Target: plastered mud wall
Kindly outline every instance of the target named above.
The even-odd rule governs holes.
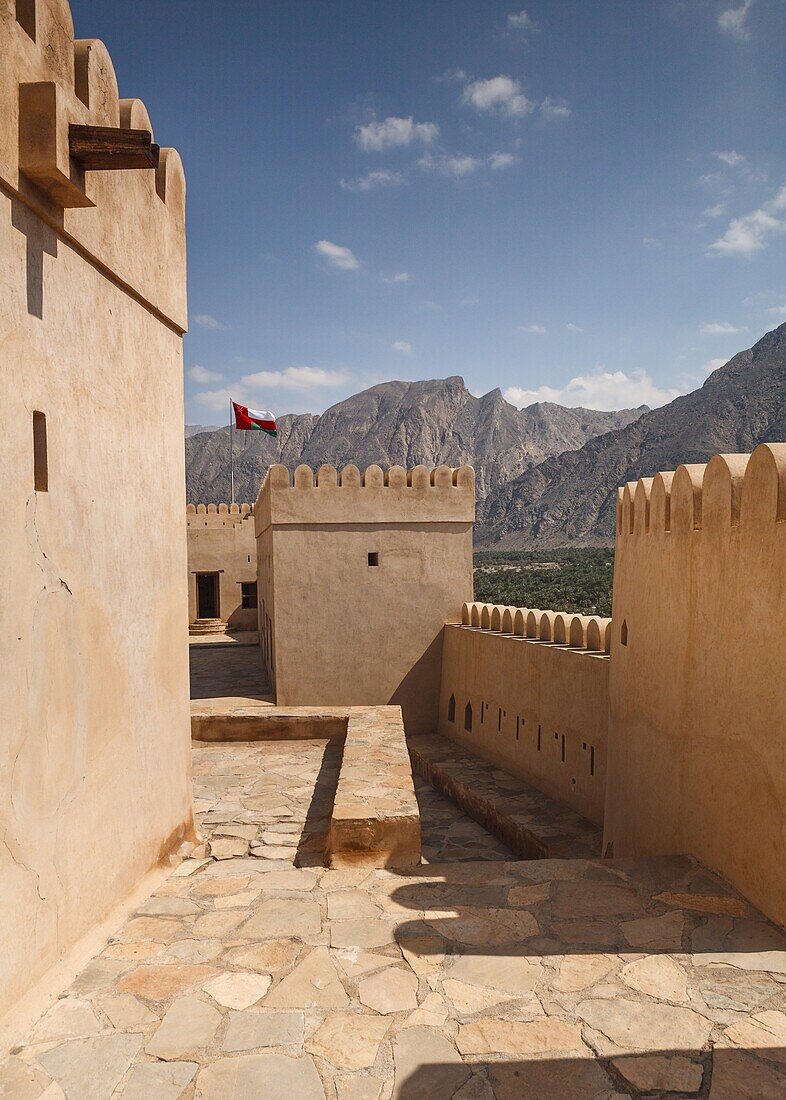
[[[610,689],[610,734],[604,850],[620,857],[690,852],[725,877],[774,920],[786,925],[786,682],[783,631],[786,620],[786,443],[761,444],[751,455],[717,455],[706,465],[690,465],[627,485],[618,499]]]
[[[607,759],[607,730],[609,659],[607,652],[612,620],[531,609],[471,603],[463,605],[461,625],[445,625],[444,634],[438,732],[488,761],[534,785],[597,824],[603,824]]]
[[[147,114],[139,100],[119,100],[111,62],[101,42],[74,42],[70,10],[63,0],[20,5],[0,0],[0,408],[0,474],[4,488],[3,550],[0,556],[0,707],[3,747],[0,757],[0,1013],[7,1012],[72,946],[126,897],[140,878],[191,835],[183,441],[172,425],[182,410],[182,330],[185,325],[184,179],[176,152],[164,150],[159,170],[79,173],[62,143],[69,121],[113,126],[146,124]],[[36,489],[32,413],[45,414],[47,487]],[[36,113],[27,113],[31,84],[42,94]],[[23,26],[16,11],[34,15]],[[71,207],[81,196],[94,205]]]
[[[226,622],[230,631],[257,630],[257,607],[243,608],[241,583],[256,582],[257,565],[253,506],[247,505],[188,504],[186,512],[188,559],[189,623],[197,618],[196,574],[214,572],[219,574],[219,616]]]
[[[270,467],[255,506],[262,645],[279,705],[350,705],[395,703],[402,706],[407,732],[433,732],[437,722],[443,624],[460,621],[462,603],[472,595],[472,526],[474,518],[474,472],[469,468],[368,468],[363,475],[353,464],[342,469],[298,467],[293,478],[283,465]]]

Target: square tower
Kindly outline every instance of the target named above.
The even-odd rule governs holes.
[[[293,479],[286,468],[276,464],[269,469],[255,506],[260,639],[263,657],[279,705],[401,705],[408,733],[436,730],[443,624],[460,621],[462,604],[473,596],[472,533],[475,507],[474,472],[470,467],[436,469],[369,466],[363,475],[356,466],[322,466],[316,474],[307,466],[298,466]]]

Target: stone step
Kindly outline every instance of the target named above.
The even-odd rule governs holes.
[[[226,634],[227,627],[227,623],[221,619],[197,619],[189,624],[189,634],[194,635],[219,634]]]
[[[602,830],[572,810],[523,781],[504,772],[438,734],[411,736],[407,739],[413,770],[504,843],[521,858],[597,859],[601,856]]]

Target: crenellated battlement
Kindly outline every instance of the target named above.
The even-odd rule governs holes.
[[[75,39],[71,12],[67,0],[0,0],[0,181],[17,199],[161,314],[180,332],[186,328],[185,265],[185,179],[180,158],[175,149],[161,148],[157,167],[91,171],[75,156],[68,128],[73,125],[153,132],[149,116],[142,100],[120,97],[112,59],[105,45],[97,39]],[[24,217],[16,217],[15,226],[25,233]]]
[[[235,524],[254,517],[254,504],[204,504],[199,504],[188,504],[186,510],[187,526],[216,527],[226,526],[228,520]]]
[[[593,653],[610,653],[612,619],[602,617],[473,602],[464,604],[462,608],[462,624],[477,629],[547,642]]]
[[[268,470],[256,502],[257,534],[271,524],[326,523],[459,522],[471,524],[474,520],[475,502],[475,479],[473,467],[466,466],[457,468],[416,466],[408,470],[400,466],[393,466],[386,470],[372,464],[363,472],[353,463],[340,469],[326,464],[315,471],[307,465],[299,465],[292,474],[284,465],[274,464]]]
[[[763,443],[750,454],[721,454],[713,456],[707,464],[686,464],[671,472],[665,472],[627,484],[617,491],[617,538],[624,541],[642,535],[661,536],[703,531],[721,534],[735,527],[751,528],[786,521],[786,443]]]

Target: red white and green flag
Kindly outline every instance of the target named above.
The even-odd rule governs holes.
[[[274,437],[278,434],[274,415],[270,412],[253,410],[232,401],[236,430],[260,430]]]

